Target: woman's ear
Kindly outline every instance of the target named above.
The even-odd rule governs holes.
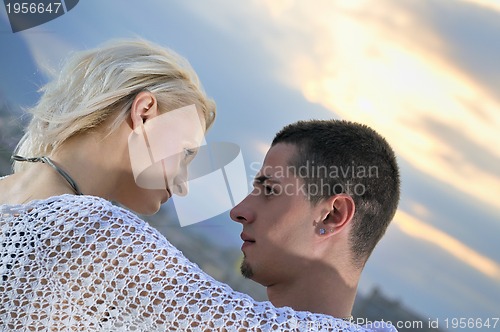
[[[131,112],[130,114],[132,122],[133,128],[131,129],[135,129],[143,124],[148,120],[153,118],[159,115],[158,104],[155,96],[151,92],[147,91],[143,91],[138,93],[133,102],[131,108]]]
[[[320,236],[321,235],[335,234],[339,232],[347,226],[353,218],[355,211],[355,203],[351,196],[347,194],[339,194],[331,197],[321,203],[323,206],[323,214],[322,221],[318,224]]]

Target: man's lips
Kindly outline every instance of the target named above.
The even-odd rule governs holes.
[[[255,243],[255,240],[251,237],[245,233],[241,233],[240,237],[244,242],[241,249],[245,248],[246,247]]]

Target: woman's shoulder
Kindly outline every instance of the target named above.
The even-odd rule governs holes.
[[[64,194],[62,195],[56,196],[42,200],[36,201],[31,204],[27,204],[35,207],[39,206],[42,208],[73,214],[77,213],[86,214],[114,217],[126,216],[127,217],[137,218],[137,216],[129,211],[119,206],[108,200],[101,197],[89,195],[82,195]]]
[[[20,204],[6,204],[0,205],[1,206],[20,211],[26,210],[27,211],[38,210],[42,209],[47,210],[53,209],[58,211],[71,210],[77,207],[87,206],[90,208],[92,207],[109,208],[114,205],[109,201],[103,198],[94,196],[84,195],[62,194],[63,195],[58,195],[40,199],[36,199]]]
[[[172,249],[170,244],[165,237],[143,220],[133,213],[103,198],[94,196],[65,194],[18,205],[0,205],[0,223],[5,229],[10,228],[20,230],[32,237],[36,237],[48,245],[58,245],[63,243],[68,246],[85,244],[87,246],[94,245],[97,250],[105,250],[109,247],[122,247],[126,246],[137,247],[154,243]]]
[[[108,223],[145,225],[145,222],[133,213],[101,197],[86,195],[80,195],[64,194],[43,199],[33,200],[24,204],[0,205],[0,212],[19,216],[24,219],[23,216],[30,220],[36,219],[39,221],[57,221],[66,223],[71,222],[83,222],[87,223],[99,221],[104,224]]]
[[[41,202],[41,209],[48,209],[49,211],[56,212],[60,215],[64,215],[80,219],[93,220],[98,219],[102,221],[117,222],[120,224],[144,224],[145,222],[136,215],[130,211],[108,200],[101,197],[88,195],[79,195],[65,194],[63,195],[54,197]]]

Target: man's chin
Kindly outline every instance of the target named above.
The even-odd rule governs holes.
[[[241,273],[245,278],[252,279],[253,275],[253,271],[251,267],[245,259],[243,259],[240,268]]]

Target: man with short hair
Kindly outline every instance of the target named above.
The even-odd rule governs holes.
[[[338,120],[320,121],[302,121],[286,126],[276,136],[255,179],[252,192],[230,212],[231,218],[243,226],[242,234],[244,259],[241,266],[242,275],[266,286],[269,299],[276,307],[288,306],[294,309],[326,314],[340,318],[350,319],[361,273],[368,258],[386,230],[396,211],[400,193],[399,171],[394,152],[384,138],[366,125]]]

